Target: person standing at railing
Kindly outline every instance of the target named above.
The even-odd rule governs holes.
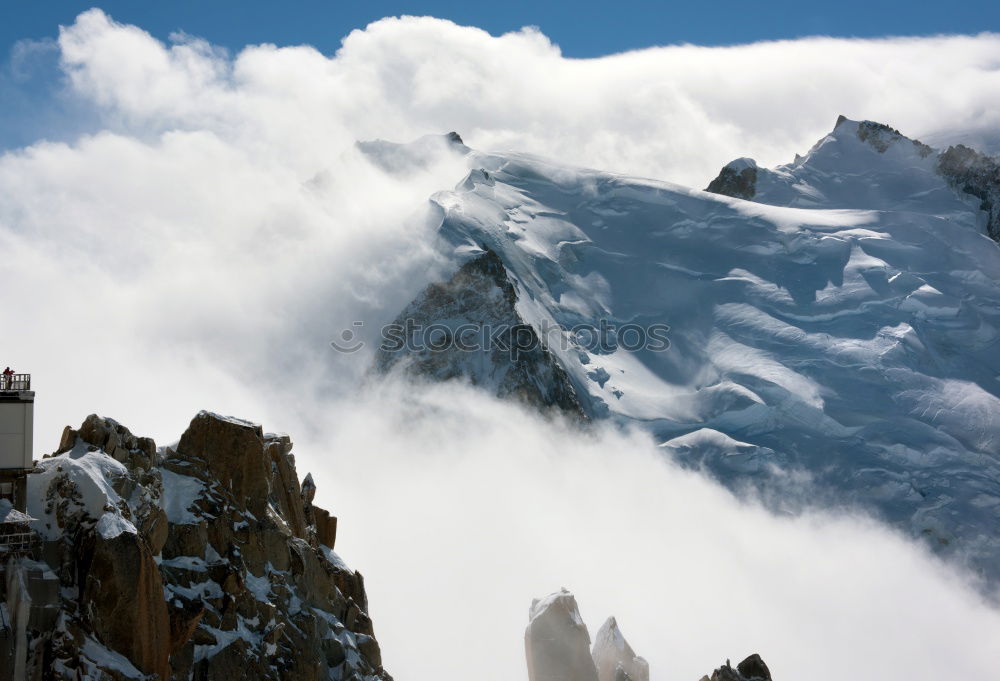
[[[14,375],[14,372],[8,365],[2,373],[2,385],[4,390],[9,390],[11,386],[12,379]]]

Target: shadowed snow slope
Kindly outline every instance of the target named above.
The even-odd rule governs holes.
[[[434,195],[442,214],[440,233],[457,266],[487,248],[498,254],[517,293],[517,316],[536,329],[569,377],[588,415],[644,424],[662,443],[663,449],[691,466],[704,466],[729,486],[757,488],[773,506],[795,510],[806,501],[864,506],[916,537],[996,578],[1000,549],[994,531],[1000,515],[1000,399],[998,337],[1000,318],[1000,248],[983,233],[983,214],[937,174],[925,146],[905,140],[882,153],[872,149],[881,139],[860,140],[855,122],[843,121],[792,170],[764,171],[761,190],[771,197],[786,191],[811,197],[813,208],[778,206],[730,198],[665,183],[567,167],[524,154],[470,154],[471,174],[454,190]],[[669,324],[670,349],[627,351],[611,332],[600,348],[579,327],[598,328]],[[857,155],[870,153],[876,159],[859,175]],[[472,373],[456,365],[449,374]]]

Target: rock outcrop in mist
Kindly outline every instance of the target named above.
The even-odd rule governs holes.
[[[376,370],[386,373],[398,365],[413,376],[441,381],[463,378],[502,397],[512,397],[534,407],[555,409],[576,418],[586,418],[569,377],[531,325],[526,323],[517,310],[518,293],[498,255],[489,249],[466,263],[446,282],[430,284],[393,322],[394,336],[381,347],[376,359]]]
[[[533,600],[529,613],[529,623],[525,632],[525,648],[529,681],[650,681],[650,666],[644,658],[636,655],[622,633],[615,617],[609,617],[598,631],[591,651],[589,633],[573,594],[564,588],[543,598]],[[710,675],[703,676],[699,681],[772,681],[770,671],[759,654],[753,653],[733,668],[728,660]]]
[[[759,655],[755,653],[746,658],[733,668],[728,660],[723,666],[715,670],[711,676],[703,676],[700,681],[772,681],[769,669]]]
[[[529,681],[598,681],[597,669],[591,656],[589,632],[580,614],[575,598],[569,591],[563,589],[544,598],[533,601],[529,615],[529,623],[525,633],[525,646]]]
[[[310,477],[300,486],[289,436],[264,433],[258,424],[201,411],[175,446],[158,449],[152,440],[135,436],[118,422],[91,415],[77,431],[66,427],[58,453],[45,458],[29,479],[29,511],[43,540],[38,561],[22,559],[8,567],[7,601],[17,600],[26,621],[13,663],[31,679],[89,681],[136,679],[223,681],[239,679],[388,681],[374,634],[361,574],[348,568],[334,551],[336,519],[313,503],[315,488]]]
[[[636,655],[622,633],[614,617],[609,617],[598,631],[595,637],[592,654],[598,673],[598,681],[649,681],[649,664],[645,659]]]

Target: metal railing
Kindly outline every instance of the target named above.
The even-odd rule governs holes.
[[[26,525],[14,524],[7,524],[0,531],[0,562],[6,564],[7,559],[13,556],[33,555],[40,539],[39,535]]]
[[[0,533],[0,554],[5,560],[12,555],[25,555],[32,552],[39,538],[35,532],[26,528],[23,530],[4,533]]]
[[[0,374],[0,391],[12,392],[15,391],[27,391],[31,389],[31,374]]]

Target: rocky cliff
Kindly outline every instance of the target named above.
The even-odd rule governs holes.
[[[77,431],[67,427],[58,452],[43,459],[29,481],[29,512],[43,541],[39,561],[23,560],[9,569],[8,580],[48,574],[54,588],[44,617],[32,615],[26,629],[26,652],[22,663],[29,679],[89,681],[136,679],[223,681],[242,679],[313,681],[387,681],[374,635],[361,574],[352,570],[334,553],[336,519],[313,503],[315,488],[310,477],[300,486],[289,436],[264,433],[258,424],[201,411],[175,446],[160,448],[112,420],[90,415]]]
[[[1000,162],[963,145],[950,146],[938,156],[938,170],[950,183],[955,188],[978,199],[980,210],[987,214],[987,232],[995,241],[1000,242]]]

